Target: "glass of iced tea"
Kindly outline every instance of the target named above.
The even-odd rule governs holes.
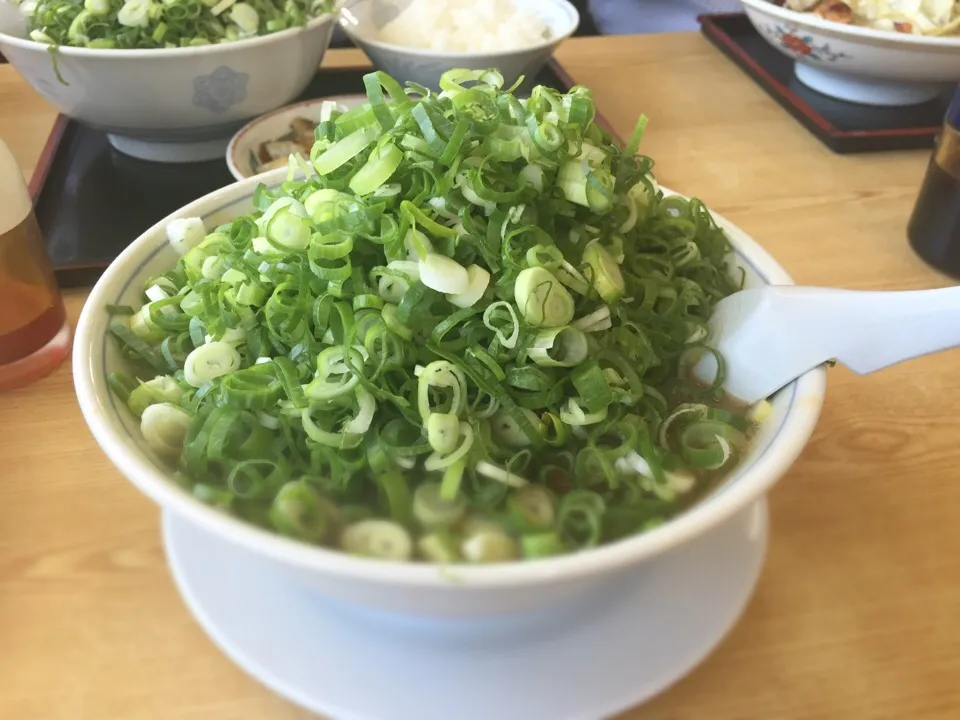
[[[26,185],[17,163],[6,144],[0,138],[0,391],[22,386],[47,374],[62,363],[70,349],[71,332],[62,298],[58,289]]]

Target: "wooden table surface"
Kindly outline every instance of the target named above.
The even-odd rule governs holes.
[[[840,367],[830,371],[827,400],[818,430],[802,457],[771,494],[772,536],[766,568],[744,617],[712,657],[674,688],[619,720],[919,720],[960,718],[960,471],[958,354],[935,355],[861,379]],[[68,364],[51,377],[0,399],[0,718],[7,720],[170,720],[288,720],[311,717],[250,680],[216,649],[193,621],[174,588],[161,549],[157,508],[119,476],[94,443],[77,409]],[[800,283],[883,289],[925,288],[949,284],[910,253],[904,228],[926,165],[924,151],[841,157],[828,151],[704,40],[694,34],[570,40],[558,54],[575,79],[593,88],[598,106],[621,134],[628,134],[641,111],[652,119],[642,150],[656,158],[661,183],[700,198],[760,240]],[[8,67],[0,66],[0,133],[30,175],[56,114]],[[67,303],[75,320],[85,295],[71,291]],[[349,52],[330,52],[330,62],[356,61]]]

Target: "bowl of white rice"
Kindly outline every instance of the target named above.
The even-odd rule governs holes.
[[[521,76],[533,78],[548,60],[559,43],[573,34],[579,23],[579,15],[575,7],[565,0],[382,0],[349,0],[342,9],[340,22],[344,31],[369,57],[375,66],[385,71],[402,83],[413,82],[435,90],[441,74],[454,67],[472,69],[498,68],[508,86]]]

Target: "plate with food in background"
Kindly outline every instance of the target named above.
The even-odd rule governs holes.
[[[925,36],[960,36],[960,2],[956,0],[913,0],[907,3],[896,0],[784,0],[774,3],[795,11],[813,14],[828,21],[886,31]]]
[[[341,95],[323,98],[317,98],[289,105],[255,119],[239,130],[230,141],[226,154],[227,165],[235,179],[241,180],[288,165],[290,154],[298,154],[307,159],[314,142],[315,127],[327,117],[332,109],[343,112],[366,101],[365,95]]]
[[[780,52],[796,61],[795,76],[804,85],[831,98],[866,105],[895,107],[921,104],[932,100],[960,81],[960,3],[956,0],[914,0],[910,2],[893,2],[885,0],[741,0],[748,18],[763,38]]]

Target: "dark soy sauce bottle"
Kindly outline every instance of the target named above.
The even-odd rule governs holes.
[[[912,215],[908,225],[908,235],[911,246],[920,257],[933,267],[950,276],[960,280],[960,85],[947,114],[943,129],[932,157]]]

